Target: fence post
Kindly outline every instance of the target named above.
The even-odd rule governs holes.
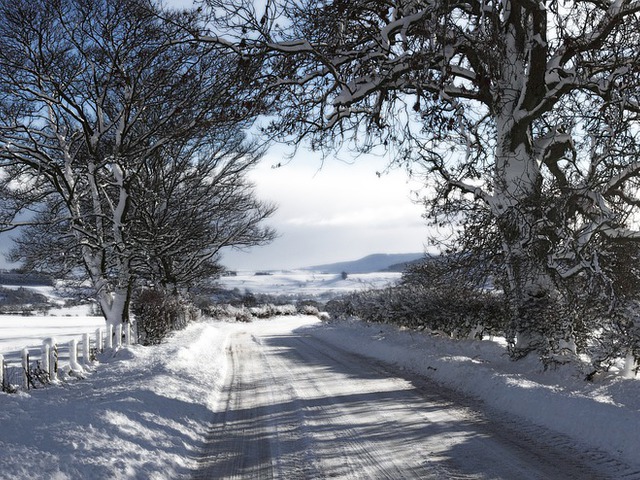
[[[49,367],[49,375],[50,381],[54,382],[58,380],[57,374],[58,372],[58,348],[56,340],[53,337],[49,339],[50,343],[50,347],[49,354],[50,352]]]
[[[113,325],[109,324],[107,327],[107,339],[106,337],[107,343],[106,348],[108,349],[112,349],[113,347]]]
[[[81,366],[78,362],[78,357],[77,359],[78,351],[77,339],[72,339],[69,343],[69,366],[73,372],[82,372],[83,370]]]
[[[120,348],[121,346],[122,348],[122,339],[123,327],[122,323],[119,323],[116,329],[116,347]]]
[[[23,380],[23,387],[25,390],[29,390],[29,351],[27,347],[22,350],[22,358]]]
[[[124,324],[125,332],[125,345],[131,345],[131,327],[130,323],[126,322],[128,323]]]
[[[88,333],[84,333],[82,339],[83,337],[82,342],[83,346],[82,350],[83,354],[83,362],[84,366],[88,366],[91,364],[90,353],[90,336]]]
[[[41,369],[48,374],[50,370],[49,362],[50,360],[50,346],[45,338],[42,344],[41,351]]]
[[[96,352],[98,352],[103,353],[104,349],[103,345],[102,330],[99,328],[97,328],[95,334],[96,348]]]
[[[42,368],[48,375],[50,382],[57,382],[58,362],[58,351],[56,341],[54,337],[43,339],[42,350]]]

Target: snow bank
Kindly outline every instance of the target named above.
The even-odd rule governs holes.
[[[212,409],[225,374],[225,342],[231,325],[196,323],[177,333],[166,343],[156,347],[133,346],[119,351],[115,358],[100,358],[102,364],[84,380],[13,395],[0,393],[0,478],[15,479],[48,478],[57,480],[87,478],[135,479],[160,479],[188,477],[192,470],[213,416]]]
[[[525,360],[514,362],[507,357],[504,347],[490,341],[455,340],[402,330],[392,326],[353,321],[313,326],[312,334],[349,351],[394,364],[428,377],[444,385],[480,399],[488,406],[529,420],[534,423],[575,438],[587,444],[621,457],[624,461],[633,464],[640,464],[640,381],[611,377],[592,383],[584,381],[583,377],[568,367],[546,372],[540,371],[539,364]]]

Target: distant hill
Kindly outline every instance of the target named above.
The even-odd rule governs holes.
[[[343,272],[352,273],[369,273],[383,271],[388,271],[393,267],[393,271],[400,271],[399,266],[408,262],[412,262],[422,258],[424,253],[407,253],[405,254],[373,254],[357,260],[305,267],[304,270],[309,270],[330,273],[339,273]]]

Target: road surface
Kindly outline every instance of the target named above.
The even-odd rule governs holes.
[[[638,478],[638,473],[628,472],[626,467],[598,452],[585,450],[567,438],[536,426],[485,411],[471,400],[441,387],[425,379],[341,350],[305,333],[262,334],[248,326],[246,331],[234,333],[228,343],[229,364],[225,384],[196,479],[368,479],[575,479]]]

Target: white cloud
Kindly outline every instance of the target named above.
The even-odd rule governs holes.
[[[422,217],[423,207],[410,201],[411,190],[419,188],[417,184],[408,181],[406,173],[398,170],[379,177],[375,173],[385,168],[385,159],[363,158],[351,165],[332,159],[327,160],[323,166],[320,159],[301,151],[293,162],[273,170],[270,165],[281,163],[282,157],[273,149],[251,176],[256,185],[258,197],[279,203],[279,210],[269,222],[282,235],[268,246],[253,249],[250,253],[225,253],[225,262],[230,268],[247,269],[263,269],[292,268],[357,258],[373,253],[423,252],[428,230]]]
[[[345,209],[345,211],[337,212],[330,216],[320,216],[312,214],[298,217],[288,218],[285,223],[291,225],[313,227],[317,228],[324,227],[346,227],[353,228],[368,227],[387,228],[395,226],[415,224],[420,212],[410,206],[387,206],[376,208],[369,207],[357,209]]]

